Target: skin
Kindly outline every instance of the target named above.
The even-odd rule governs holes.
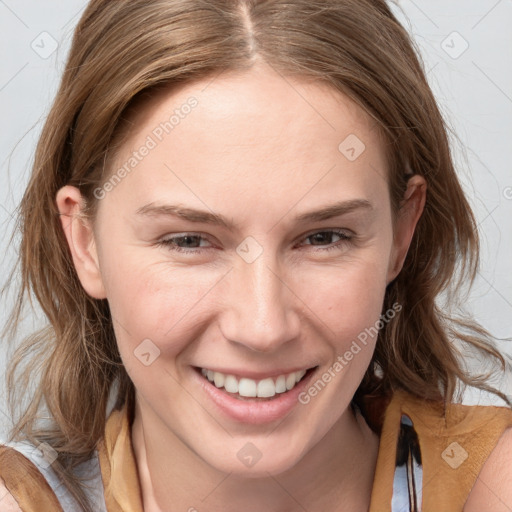
[[[257,426],[232,420],[220,412],[193,377],[191,366],[210,368],[223,367],[262,371],[280,368],[308,368],[319,364],[320,375],[347,351],[356,336],[379,320],[386,286],[399,274],[425,201],[426,183],[420,176],[411,177],[397,221],[393,227],[383,145],[374,121],[349,99],[326,86],[280,75],[260,62],[249,71],[194,83],[155,97],[134,115],[111,170],[121,167],[154,129],[192,95],[199,103],[100,203],[95,224],[78,218],[83,201],[76,187],[64,186],[55,196],[80,282],[92,297],[109,299],[120,355],[137,390],[132,439],[146,512],[185,510],[239,511],[343,510],[366,511],[369,505],[379,441],[360,416],[348,406],[371,360],[375,342],[373,338],[308,405],[297,404],[285,418]],[[179,204],[221,214],[237,226],[232,229],[163,216],[145,217],[136,214],[137,209],[151,202]],[[364,199],[372,205],[331,219],[298,224],[293,217],[334,202]],[[188,233],[205,237],[180,244],[188,251],[207,249],[200,253],[181,253],[157,244],[161,239]],[[366,145],[363,153],[351,162],[338,149],[339,143],[353,133]],[[249,236],[256,240],[263,252],[250,264],[238,255],[236,248]],[[133,353],[146,338],[160,349],[160,355],[147,367]],[[241,464],[236,453],[250,441],[263,455],[252,468]],[[334,233],[317,234],[335,228],[354,238],[347,242]]]

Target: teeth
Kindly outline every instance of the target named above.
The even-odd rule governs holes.
[[[276,393],[276,387],[272,378],[268,378],[258,382],[257,389],[257,397],[273,397]]]
[[[256,381],[246,378],[242,378],[239,382],[239,388],[238,392],[240,396],[251,397],[257,397],[257,386]]]
[[[214,372],[214,382],[216,387],[220,388],[224,386],[225,378],[224,374],[218,372]]]
[[[291,390],[294,386],[296,382],[296,376],[293,372],[292,374],[289,374],[286,378],[286,388],[287,390]]]
[[[283,375],[281,375],[277,378],[275,386],[276,393],[282,393],[286,391],[286,377]]]
[[[239,384],[237,380],[234,376],[230,375],[227,375],[225,379],[224,386],[224,387],[227,392],[234,393],[238,393],[239,388]]]
[[[241,378],[239,381],[234,375],[226,375],[219,372],[215,372],[211,370],[201,369],[201,373],[205,377],[218,388],[223,388],[230,393],[239,393],[240,396],[247,397],[253,397],[268,398],[293,389],[298,382],[302,379],[307,370],[302,370],[286,375],[279,375],[275,380],[272,378],[267,378],[257,381],[247,378]]]

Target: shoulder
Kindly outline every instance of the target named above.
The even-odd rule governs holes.
[[[22,511],[18,504],[12,495],[7,489],[3,480],[0,475],[0,511],[3,512],[22,512]]]
[[[497,444],[484,464],[464,506],[463,512],[497,512],[501,511],[506,512],[512,510],[512,427],[508,427],[502,434]]]
[[[15,442],[13,443],[0,443],[0,512],[7,512],[23,510],[47,510],[62,511],[59,501],[45,476],[49,472],[41,462],[44,458],[39,455],[36,447],[27,442]]]

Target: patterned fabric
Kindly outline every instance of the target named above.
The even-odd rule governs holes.
[[[423,474],[421,460],[421,453],[417,434],[414,428],[413,422],[409,416],[402,414],[400,425],[400,431],[397,446],[394,479],[393,483],[392,512],[421,512],[422,494],[422,478]]]

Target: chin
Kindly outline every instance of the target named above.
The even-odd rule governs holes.
[[[269,443],[260,442],[256,439],[254,443],[249,440],[242,443],[237,443],[232,452],[221,455],[217,453],[208,454],[203,460],[220,472],[229,474],[233,477],[245,478],[268,478],[269,474],[274,475],[278,475],[291,469],[298,464],[301,458],[301,453],[289,445],[280,450]]]

